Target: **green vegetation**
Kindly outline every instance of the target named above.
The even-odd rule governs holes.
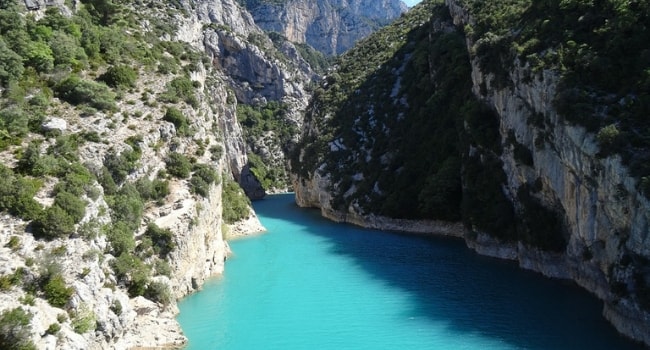
[[[507,179],[501,162],[502,146],[498,117],[495,112],[476,99],[472,91],[471,66],[462,32],[432,31],[431,21],[451,25],[448,10],[440,1],[429,0],[422,3],[394,23],[370,36],[337,60],[337,69],[328,75],[317,89],[305,121],[317,132],[307,132],[292,159],[292,169],[305,177],[322,165],[332,181],[332,207],[344,211],[352,204],[366,212],[398,218],[461,221],[472,231],[487,233],[505,242],[523,242],[546,250],[561,251],[566,247],[563,211],[552,209],[536,197],[537,189],[526,187],[520,190],[521,207],[515,208],[502,189]],[[517,141],[513,134],[503,146],[512,147],[516,160],[522,165],[533,166],[532,152]]]
[[[224,178],[223,199],[223,218],[226,223],[233,223],[243,219],[249,217],[250,205],[251,205],[250,201],[241,188],[236,182],[226,177]]]
[[[207,197],[209,189],[211,184],[220,182],[220,178],[216,170],[212,166],[204,164],[195,164],[193,167],[193,172],[192,177],[190,180],[190,190],[194,193],[204,197]]]
[[[167,110],[163,118],[163,120],[173,123],[176,128],[177,133],[180,135],[189,135],[189,124],[187,119],[180,110],[174,107],[167,108]]]
[[[93,311],[86,305],[82,304],[77,310],[76,312],[71,312],[71,325],[74,331],[79,334],[83,334],[96,329],[97,324],[96,321],[97,317]]]
[[[181,179],[184,179],[190,176],[192,166],[190,161],[187,157],[180,153],[171,153],[166,160],[166,166],[167,172],[171,175]]]
[[[116,109],[115,96],[106,85],[92,81],[83,79],[75,75],[71,75],[58,84],[55,88],[58,97],[74,105],[86,104],[99,110],[106,110],[108,111]]]
[[[0,348],[10,350],[36,350],[36,346],[31,339],[31,328],[30,323],[32,318],[31,314],[19,307],[11,310],[4,310],[0,315]]]
[[[164,259],[176,246],[176,244],[173,239],[173,234],[171,230],[167,229],[163,229],[159,227],[153,223],[149,223],[145,232],[144,235],[152,241],[154,249],[154,252]]]
[[[107,71],[99,77],[99,80],[103,82],[112,87],[134,87],[138,77],[137,72],[132,68],[128,66],[122,65],[118,65],[109,67]]]
[[[249,145],[255,145],[257,140],[265,139],[270,140],[269,147],[278,147],[283,150],[286,155],[293,146],[294,139],[298,132],[298,128],[294,121],[290,120],[287,116],[288,108],[289,107],[279,102],[272,101],[263,105],[257,106],[252,106],[240,104],[237,108],[237,117],[244,130],[245,138]],[[253,152],[248,154],[250,169],[262,185],[263,189],[284,188],[288,186],[289,181],[285,164],[269,159],[264,159],[255,152],[261,153],[260,150],[254,147]]]
[[[62,275],[58,274],[57,275],[51,276],[49,278],[43,289],[45,294],[45,297],[49,304],[55,307],[64,307],[68,302],[74,293],[74,289],[67,286],[64,279]]]
[[[633,175],[640,179],[640,184],[650,176],[650,138],[648,132],[650,127],[647,116],[650,111],[650,52],[647,45],[647,39],[650,34],[649,4],[644,1],[633,2],[622,0],[600,1],[567,0],[559,1],[541,1],[523,0],[492,2],[473,0],[464,0],[476,22],[474,26],[465,29],[475,42],[474,49],[484,70],[495,74],[495,83],[500,86],[510,85],[507,68],[512,66],[516,58],[529,65],[531,75],[542,70],[555,70],[562,77],[555,103],[558,112],[569,122],[583,126],[598,135],[602,156],[618,153],[629,167]]]

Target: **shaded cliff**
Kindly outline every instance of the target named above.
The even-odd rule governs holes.
[[[283,35],[291,41],[297,43],[305,43],[328,55],[340,54],[353,46],[355,42],[395,19],[407,10],[406,4],[398,0],[335,0],[301,1],[296,0],[282,1],[244,0],[242,2],[254,17],[256,24],[267,31],[277,32]]]
[[[604,315],[624,334],[650,345],[647,270],[647,226],[648,200],[644,184],[647,173],[642,164],[648,147],[643,138],[648,87],[645,76],[647,44],[640,41],[648,27],[647,9],[641,5],[615,4],[537,4],[527,1],[496,5],[478,1],[424,1],[390,26],[370,36],[341,57],[334,72],[325,77],[307,111],[301,151],[294,154],[292,165],[297,202],[301,205],[320,207],[325,216],[368,226],[382,226],[378,216],[427,222],[431,233],[450,222],[463,222],[466,244],[483,254],[518,260],[521,266],[555,277],[572,279],[605,301]],[[614,24],[604,15],[612,11],[630,16]],[[603,72],[625,65],[613,82]],[[622,34],[639,29],[625,41]]]

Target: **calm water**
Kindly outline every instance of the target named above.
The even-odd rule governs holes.
[[[255,208],[269,234],[232,242],[234,256],[228,260],[224,276],[207,283],[203,291],[184,299],[180,304],[179,322],[190,341],[188,349],[302,349],[481,349],[641,349],[617,335],[613,328],[601,317],[601,303],[587,293],[567,282],[546,279],[537,274],[520,270],[514,264],[479,256],[467,249],[460,240],[416,237],[362,229],[325,220],[315,211],[296,208],[292,195],[279,195],[255,203]]]

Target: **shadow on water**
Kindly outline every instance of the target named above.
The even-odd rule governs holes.
[[[467,248],[461,240],[441,237],[424,237],[362,229],[348,225],[334,223],[321,218],[318,211],[298,208],[293,201],[293,194],[269,197],[254,204],[256,212],[264,217],[283,219],[304,227],[307,233],[327,239],[331,246],[332,253],[350,258],[374,278],[406,291],[416,302],[409,315],[448,323],[449,330],[460,335],[479,334],[506,342],[519,348],[534,349],[643,349],[640,345],[631,342],[616,334],[614,328],[605,321],[601,314],[602,302],[570,282],[547,279],[536,273],[519,269],[515,263],[480,256]]]

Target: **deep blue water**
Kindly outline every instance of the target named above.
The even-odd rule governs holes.
[[[622,338],[601,316],[602,303],[570,282],[547,279],[536,273],[521,270],[513,263],[480,256],[467,249],[462,241],[448,238],[429,238],[362,229],[328,221],[320,217],[318,211],[302,209],[295,206],[292,195],[279,195],[254,203],[255,209],[269,232],[261,236],[230,242],[235,255],[227,261],[225,275],[207,283],[202,291],[186,298],[180,304],[179,322],[189,339],[188,349],[314,349],[559,349],[639,349],[643,348]]]

